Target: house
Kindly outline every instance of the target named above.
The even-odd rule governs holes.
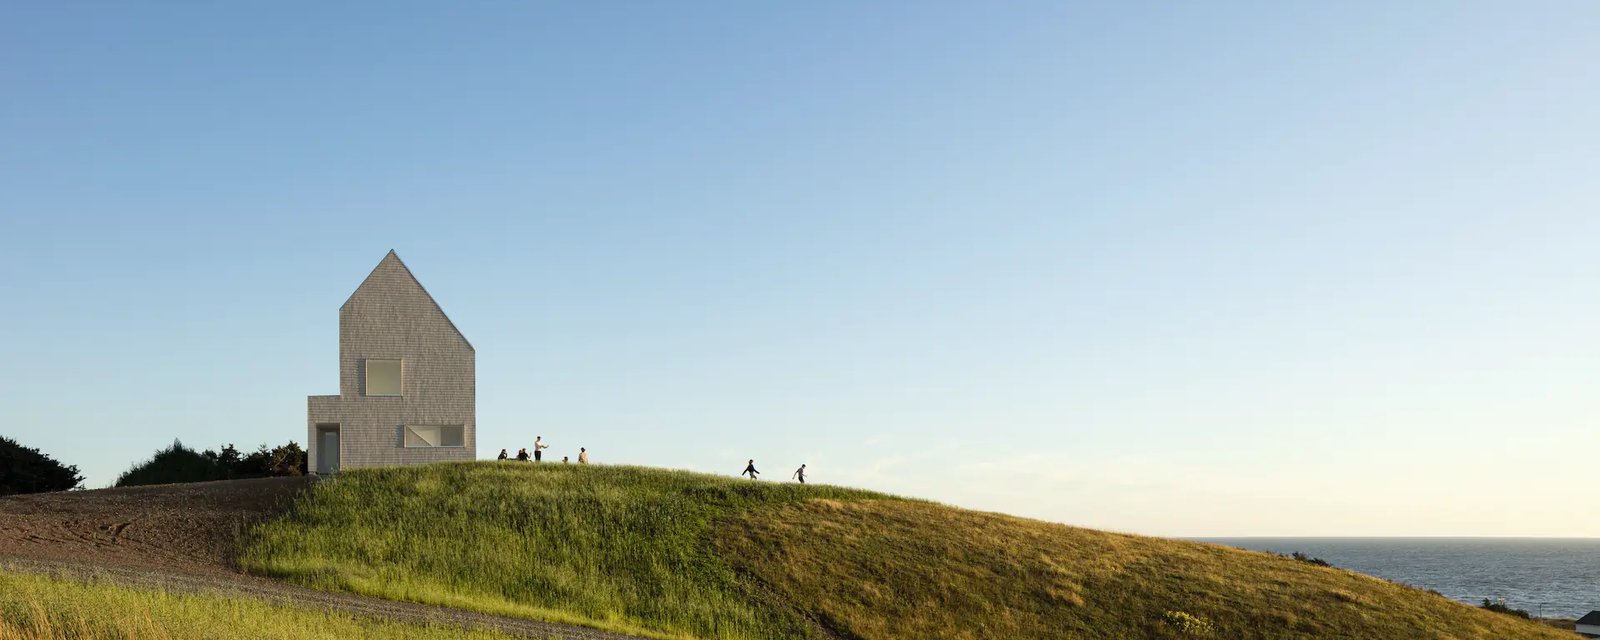
[[[1591,611],[1576,621],[1575,630],[1579,635],[1590,638],[1600,638],[1600,610]]]
[[[475,459],[475,350],[393,250],[389,252],[340,308],[339,345],[340,395],[308,396],[308,467],[313,473],[326,474],[349,468]]]

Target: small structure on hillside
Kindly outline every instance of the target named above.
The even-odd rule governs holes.
[[[1588,638],[1600,638],[1600,610],[1596,610],[1588,613],[1576,621],[1575,630],[1578,634]]]
[[[340,395],[308,396],[308,469],[322,475],[347,468],[475,459],[475,350],[395,253],[391,250],[340,308],[339,343]]]

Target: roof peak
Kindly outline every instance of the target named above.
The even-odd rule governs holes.
[[[353,291],[344,304],[349,305],[355,298],[379,273],[387,265],[391,263],[398,265],[403,276],[420,291],[427,300],[444,318],[446,322],[467,345],[469,349],[473,349],[470,343],[433,297],[409,268],[400,258],[395,250],[391,248],[385,256],[371,271],[358,287]]]

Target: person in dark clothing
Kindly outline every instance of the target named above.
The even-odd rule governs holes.
[[[497,459],[499,461],[504,461],[508,459],[507,449],[502,449],[499,453]]]
[[[755,480],[759,473],[754,466],[753,459],[748,461],[747,466],[740,475],[749,475],[750,479]]]
[[[529,461],[530,457],[526,449],[527,448],[522,448],[517,455],[516,459],[519,461],[525,462]]]
[[[797,479],[800,483],[805,484],[805,477],[806,465],[802,464],[794,473],[791,478]]]

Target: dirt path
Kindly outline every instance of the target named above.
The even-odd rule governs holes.
[[[271,478],[0,497],[0,568],[80,579],[101,579],[136,587],[242,596],[391,620],[489,628],[519,636],[568,640],[621,640],[635,637],[597,630],[340,593],[323,592],[238,572],[235,562],[239,536],[255,524],[280,514],[293,498],[311,484],[308,478]]]

